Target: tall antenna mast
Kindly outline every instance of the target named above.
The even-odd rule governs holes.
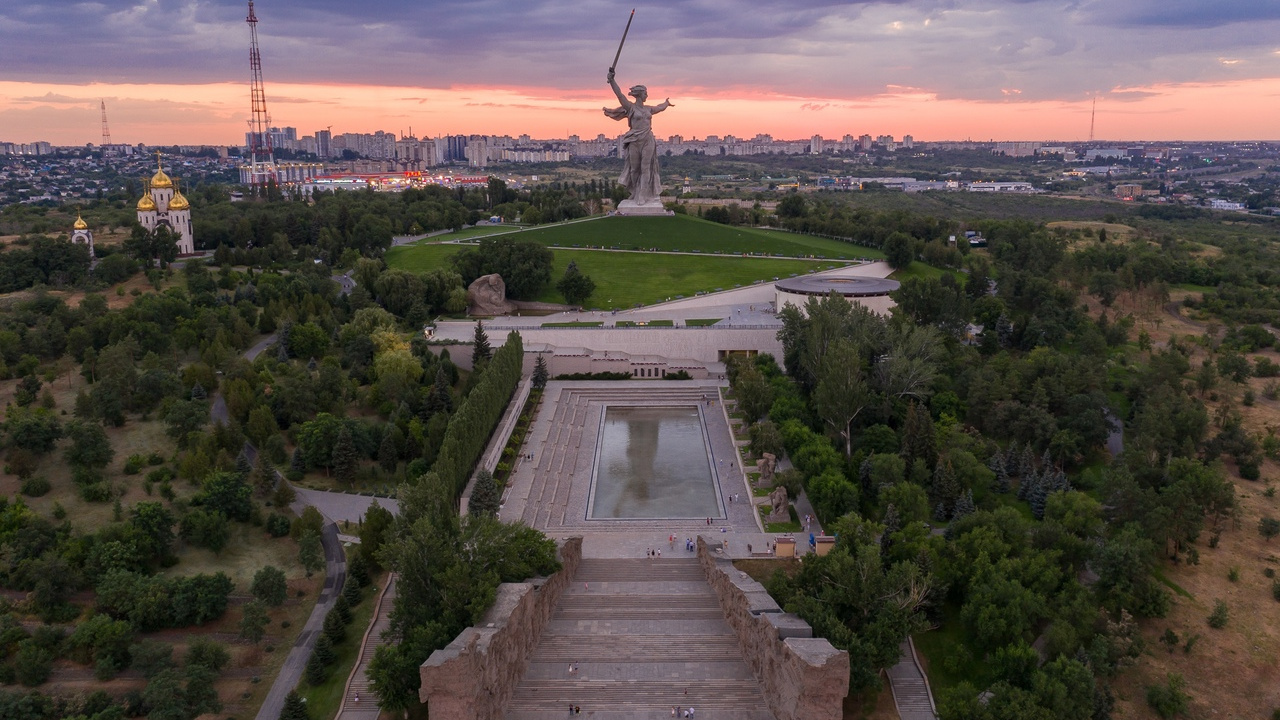
[[[251,30],[250,64],[251,68],[251,119],[249,120],[250,184],[255,193],[261,193],[275,174],[272,144],[269,132],[270,119],[267,112],[257,31],[257,21],[253,0],[248,0],[248,12],[247,21]]]
[[[112,143],[105,106],[105,101],[100,100],[102,132],[102,144],[104,156],[106,155],[107,149]]]
[[[1089,142],[1091,143],[1094,141],[1096,113],[1096,94],[1093,99],[1091,114],[1091,122],[1089,136]]]

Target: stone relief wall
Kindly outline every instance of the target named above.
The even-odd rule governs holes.
[[[745,660],[762,685],[769,709],[780,720],[841,720],[843,701],[848,693],[850,664],[847,652],[836,648],[823,638],[814,638],[812,628],[798,616],[783,612],[762,585],[734,567],[730,560],[716,557],[704,539],[699,536],[697,554],[708,580],[716,593],[727,621],[737,635]]]
[[[506,706],[520,680],[563,591],[572,580],[581,558],[582,537],[573,537],[562,542],[558,553],[563,568],[548,578],[521,583],[505,583],[499,586],[495,603],[478,626],[467,628],[445,648],[435,651],[420,668],[420,700],[428,705],[430,720],[454,720],[461,718],[480,720],[501,720]]]

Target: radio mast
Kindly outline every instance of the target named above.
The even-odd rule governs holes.
[[[105,101],[100,101],[102,132],[102,144],[104,157],[108,148],[112,143],[105,106]]]
[[[257,31],[257,21],[253,0],[248,0],[248,12],[247,21],[251,30],[250,64],[251,68],[251,117],[249,121],[250,185],[255,194],[264,194],[269,181],[275,177],[275,168],[271,138],[269,133],[270,119],[267,111]]]

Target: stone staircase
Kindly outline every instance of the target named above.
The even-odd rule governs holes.
[[[507,720],[539,720],[566,717],[570,704],[581,707],[581,716],[603,720],[647,720],[669,717],[672,706],[694,707],[698,718],[713,720],[773,720],[756,679],[743,661],[736,636],[725,621],[717,599],[695,559],[584,559],[557,607],[507,708]],[[577,664],[577,672],[570,676],[569,665]]]
[[[396,594],[396,575],[390,575],[388,585],[376,600],[377,606],[369,629],[366,634],[357,663],[349,677],[342,703],[336,720],[377,720],[380,713],[377,696],[373,690],[367,676],[367,670],[378,647],[395,641],[385,635],[390,626],[390,614]],[[374,602],[373,598],[367,598],[365,602]]]
[[[909,640],[904,640],[900,645],[901,655],[899,662],[887,670],[893,698],[901,720],[937,720],[930,689],[923,673],[916,661],[913,650]]]

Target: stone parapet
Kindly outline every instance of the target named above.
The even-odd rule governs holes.
[[[430,720],[454,720],[461,718],[480,720],[500,720],[552,615],[562,593],[574,577],[581,559],[582,537],[574,537],[562,541],[558,553],[563,568],[548,578],[521,583],[504,583],[498,587],[495,602],[478,626],[465,629],[445,648],[435,651],[420,668],[420,700],[428,705]]]
[[[848,652],[836,649],[826,638],[814,638],[812,628],[798,616],[783,612],[761,584],[734,567],[731,560],[715,557],[704,539],[699,536],[697,554],[707,578],[718,598],[726,619],[736,634],[745,660],[763,687],[769,709],[780,720],[842,720],[843,702],[848,693],[850,665]]]

